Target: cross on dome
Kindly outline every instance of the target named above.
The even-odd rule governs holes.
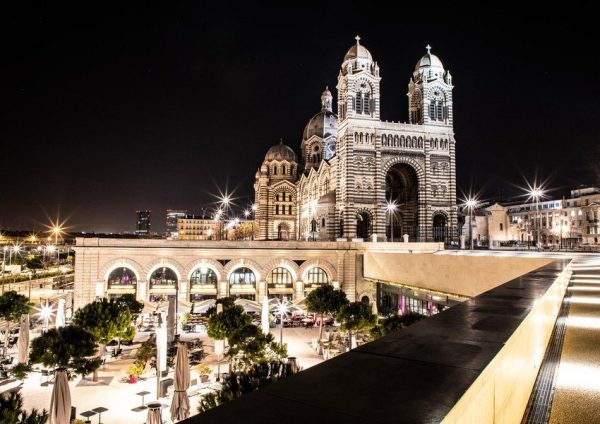
[[[356,44],[359,45],[360,43],[359,44],[361,37],[358,35],[356,35],[355,40],[356,40]]]
[[[430,54],[431,46],[429,44],[426,46],[427,52],[429,54]]]

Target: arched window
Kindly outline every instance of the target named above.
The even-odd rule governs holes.
[[[267,282],[270,287],[275,286],[279,286],[283,285],[291,287],[293,283],[292,275],[286,268],[282,267],[277,267],[269,274],[267,278]]]
[[[208,268],[204,269],[203,268],[199,268],[193,272],[190,278],[190,285],[208,285],[217,286],[217,277],[215,273],[212,269]]]
[[[153,272],[150,278],[150,287],[157,286],[173,286],[177,285],[178,279],[176,273],[172,269],[165,267],[161,267]]]
[[[256,277],[253,271],[246,267],[240,267],[235,270],[230,274],[229,281],[230,285],[255,285],[256,281]]]
[[[282,175],[286,175],[286,166],[284,165],[282,165]]]
[[[323,216],[321,219],[321,227],[324,228],[325,226],[325,219]]]
[[[356,109],[355,109],[357,113],[362,113],[363,102],[362,99],[362,94],[361,92],[357,92],[356,95]]]
[[[116,269],[111,272],[108,278],[108,286],[136,285],[137,280],[135,273],[130,269],[125,267],[121,267]]]
[[[369,114],[370,112],[370,94],[371,93],[368,92],[364,93],[363,112],[365,114]]]
[[[274,165],[272,169],[272,175],[277,175],[277,166]]]
[[[306,283],[311,285],[320,284],[325,284],[329,283],[329,278],[326,272],[322,268],[318,267],[313,267],[308,271],[307,276]]]

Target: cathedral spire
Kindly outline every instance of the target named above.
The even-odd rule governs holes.
[[[325,89],[322,93],[321,96],[321,100],[322,110],[332,111],[332,95],[328,88],[328,86],[327,85]]]

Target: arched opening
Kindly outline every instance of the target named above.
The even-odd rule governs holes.
[[[358,238],[362,238],[364,240],[368,240],[370,236],[371,232],[371,219],[369,213],[364,211],[360,212],[357,212],[356,217],[356,226],[357,230],[356,235]]]
[[[124,294],[135,294],[137,286],[137,278],[134,272],[130,269],[126,267],[120,267],[113,270],[109,275],[107,281],[108,298],[118,297]]]
[[[268,293],[268,298],[280,298],[282,301],[284,297],[291,298],[293,294],[293,278],[291,272],[287,269],[283,267],[277,267],[271,271],[267,277]]]
[[[278,239],[286,241],[289,240],[289,236],[290,230],[289,225],[286,223],[280,223],[278,226]]]
[[[306,274],[306,279],[304,283],[305,293],[306,294],[311,291],[315,288],[321,285],[329,284],[329,277],[325,270],[319,267],[310,268]]]
[[[137,280],[135,273],[130,269],[126,267],[120,267],[115,269],[109,274],[108,279],[108,288],[117,288],[125,286],[136,286]]]
[[[175,299],[178,282],[177,274],[171,268],[165,267],[160,267],[152,273],[149,280],[150,286],[149,300],[152,302],[166,301],[170,299]]]
[[[389,204],[395,205],[386,209],[386,234],[389,240],[393,237],[394,241],[400,241],[403,234],[408,234],[410,240],[417,240],[419,237],[418,204],[418,178],[416,172],[410,165],[399,163],[392,166],[386,174],[386,199]]]
[[[438,213],[433,216],[433,237],[434,241],[439,242],[445,241],[447,238],[447,219],[444,214]]]
[[[211,269],[202,265],[192,273],[190,277],[190,301],[200,301],[210,299],[216,299],[217,295],[218,279],[216,273]]]
[[[234,270],[229,277],[230,295],[233,297],[251,300],[256,300],[256,276],[252,270],[246,267],[241,267]]]

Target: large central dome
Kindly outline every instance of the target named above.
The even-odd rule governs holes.
[[[288,146],[281,141],[279,143],[271,147],[268,151],[265,157],[265,161],[270,161],[274,160],[281,161],[286,160],[290,162],[297,162],[297,158],[295,153],[292,148]]]

